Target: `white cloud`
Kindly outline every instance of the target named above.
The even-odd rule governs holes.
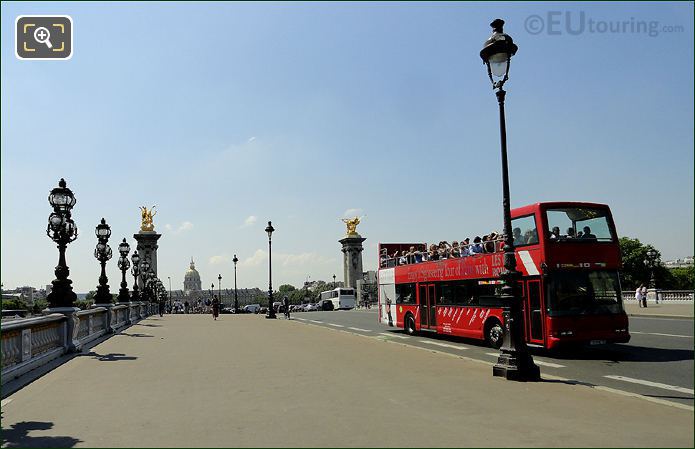
[[[229,255],[225,254],[221,255],[217,255],[210,257],[209,262],[209,264],[214,265],[218,265],[222,264],[227,263],[230,259]]]
[[[242,228],[247,227],[254,225],[257,221],[257,217],[253,215],[251,215],[244,220],[244,224],[241,226]]]
[[[255,138],[257,137],[254,136],[250,137],[247,141],[247,143],[251,143],[257,139]]]
[[[359,208],[350,208],[345,211],[343,215],[344,218],[349,218],[357,216],[362,216],[363,212],[363,209]]]
[[[188,221],[183,221],[175,230],[174,228],[171,224],[167,224],[164,226],[166,230],[170,232],[175,235],[191,230],[193,228],[193,224],[192,223]]]
[[[258,266],[267,260],[267,252],[261,249],[257,249],[252,256],[242,261],[241,264],[243,266]]]

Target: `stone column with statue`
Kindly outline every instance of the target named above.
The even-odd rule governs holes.
[[[363,248],[362,243],[367,239],[362,237],[357,233],[356,228],[360,221],[360,217],[355,217],[350,219],[341,219],[346,225],[347,229],[345,237],[339,240],[342,245],[344,272],[344,284],[346,287],[357,288],[357,281],[362,279],[363,273],[362,254]]]
[[[153,272],[155,277],[157,276],[157,252],[158,246],[157,242],[161,235],[155,232],[153,220],[154,215],[156,215],[155,206],[149,209],[146,206],[140,207],[141,213],[141,230],[133,236],[137,242],[137,250],[140,256],[140,260],[148,260],[150,267],[150,271]],[[138,279],[138,284],[143,287],[142,274],[140,271]]]

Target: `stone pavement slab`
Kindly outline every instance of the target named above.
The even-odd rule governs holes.
[[[458,357],[287,320],[267,320],[257,315],[222,315],[219,321],[203,315],[171,315],[146,319],[51,372],[2,401],[3,447],[61,446],[66,447],[292,447],[495,446],[554,447],[693,447],[693,412],[565,382],[518,383],[492,377],[490,366]]]

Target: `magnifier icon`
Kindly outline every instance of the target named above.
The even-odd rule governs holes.
[[[35,40],[39,43],[45,43],[50,50],[52,46],[52,45],[49,39],[50,39],[50,33],[47,28],[43,27],[37,27],[34,32],[34,36]]]

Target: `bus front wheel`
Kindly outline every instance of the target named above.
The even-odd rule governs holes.
[[[406,318],[405,323],[405,332],[409,335],[415,335],[416,331],[415,325],[415,321],[412,315],[409,314]]]
[[[503,329],[501,325],[498,320],[492,320],[486,327],[485,337],[488,344],[495,349],[499,349],[502,345],[503,341],[504,333]]]

